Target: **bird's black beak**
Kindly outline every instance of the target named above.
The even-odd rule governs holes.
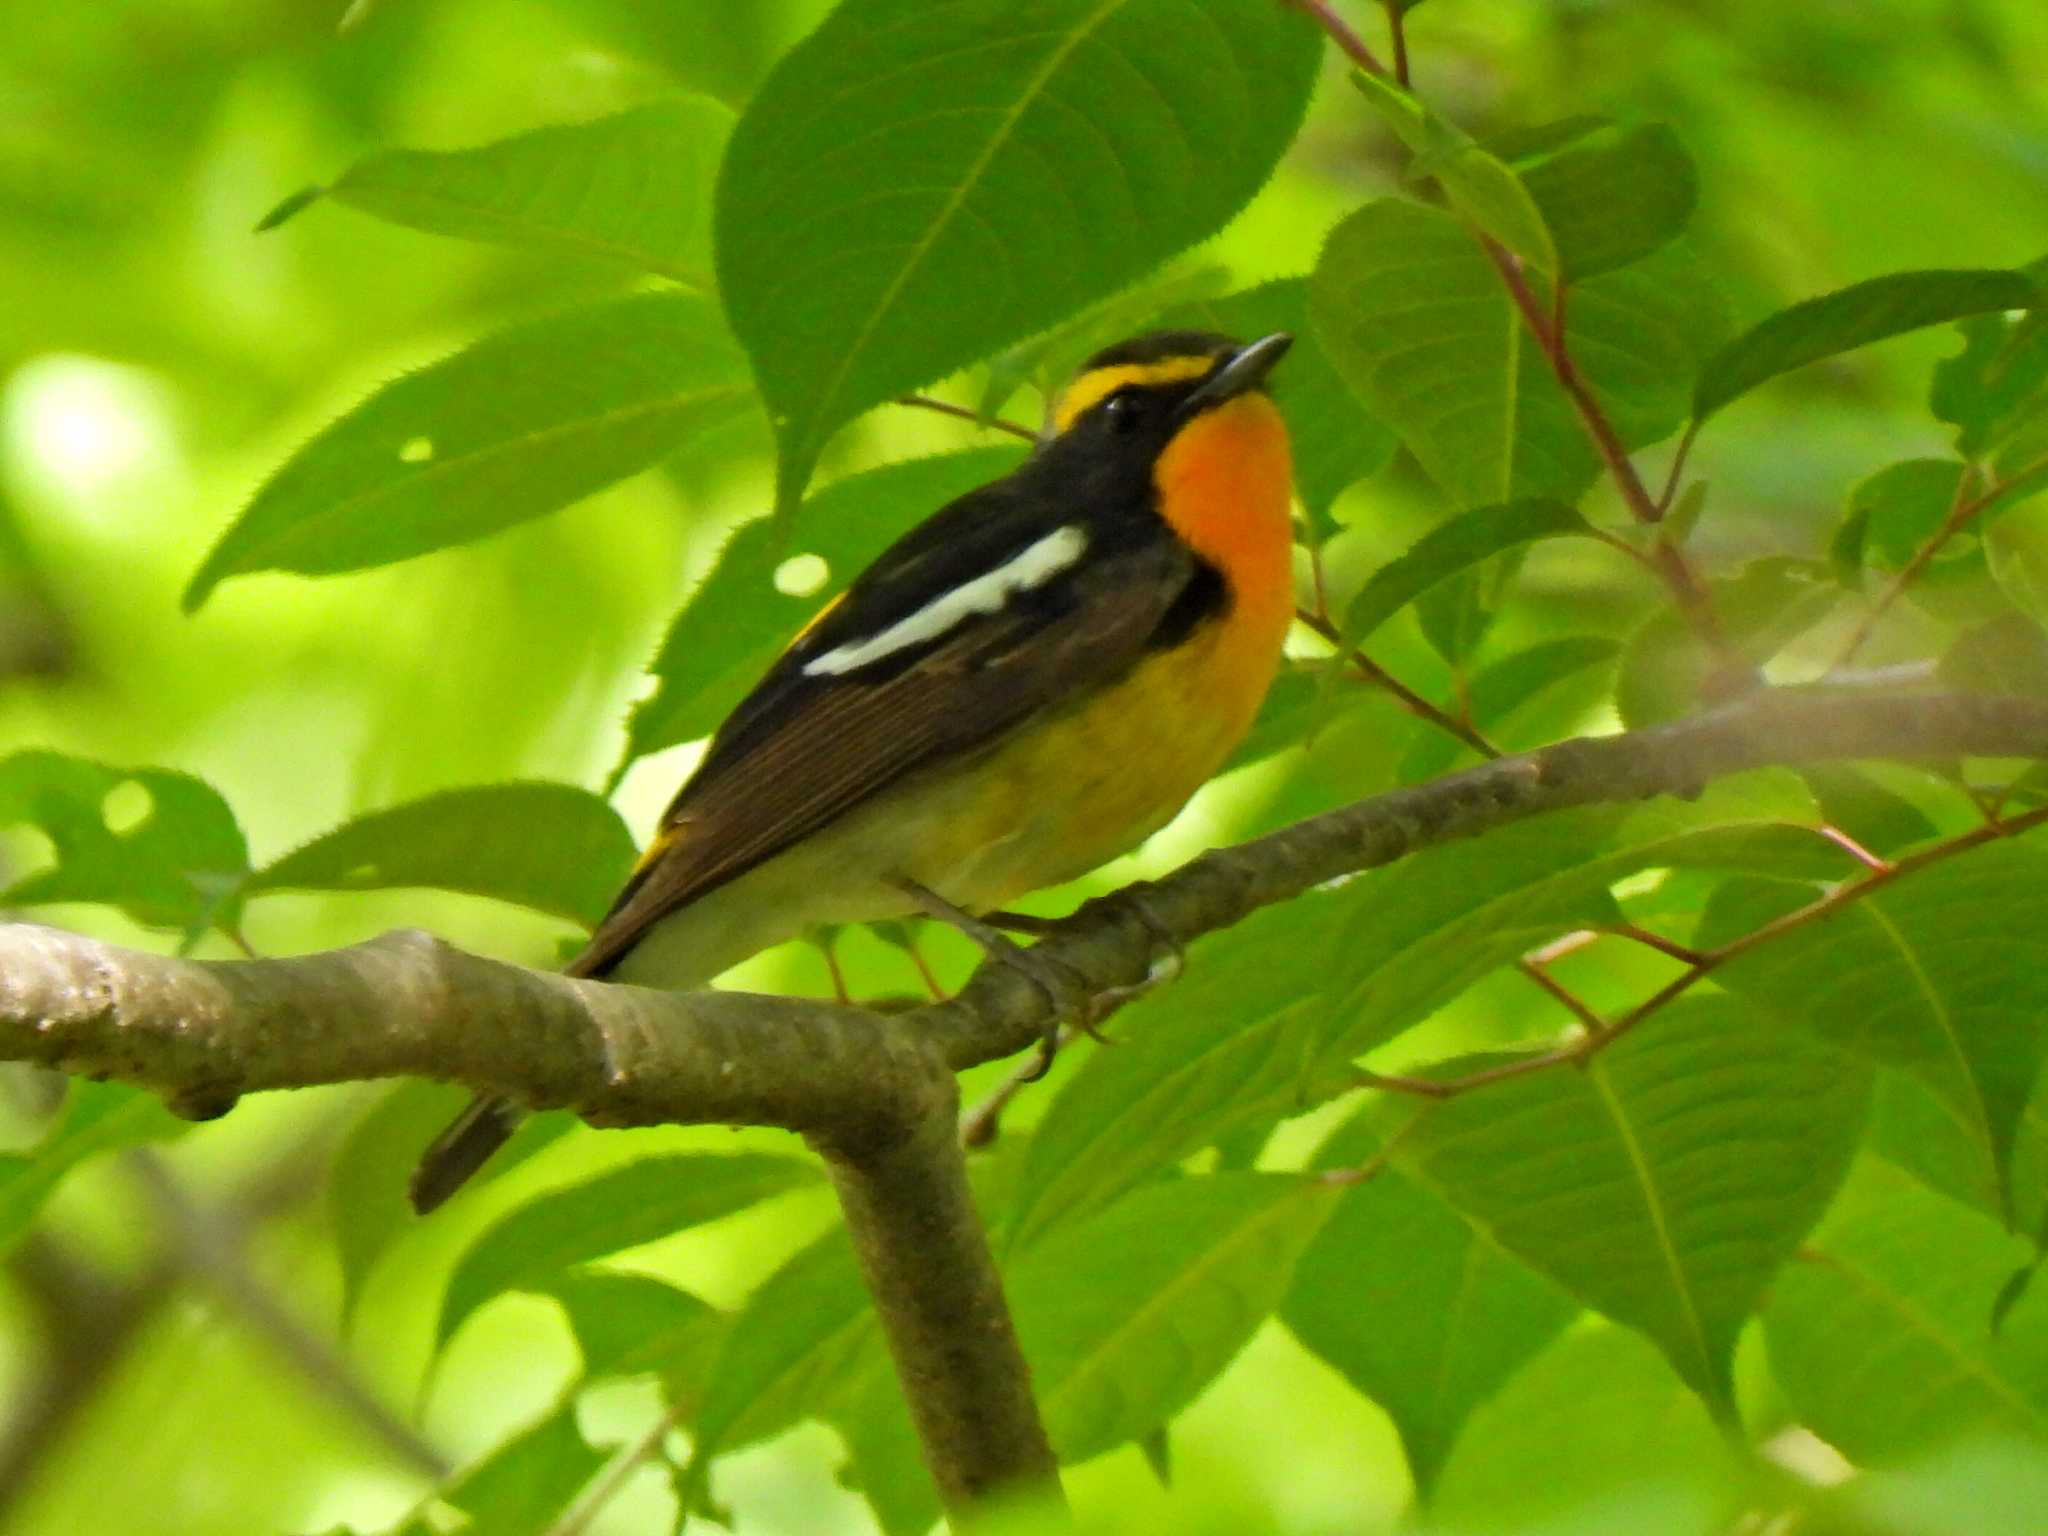
[[[1293,338],[1289,333],[1279,332],[1263,337],[1240,348],[1202,381],[1184,400],[1180,414],[1183,421],[1262,385],[1269,373],[1291,347]]]

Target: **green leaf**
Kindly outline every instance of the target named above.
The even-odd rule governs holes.
[[[1737,656],[1758,666],[1828,614],[1842,598],[1832,572],[1818,563],[1782,557],[1768,557],[1707,584],[1726,639]],[[1674,607],[1655,612],[1624,643],[1615,698],[1623,723],[1634,729],[1678,718],[1699,709],[1711,683],[1725,683],[1723,657],[1707,645],[1694,626]]]
[[[650,668],[657,686],[634,710],[619,771],[637,757],[711,733],[759,678],[797,629],[872,562],[894,540],[950,501],[1016,468],[1022,449],[987,448],[902,462],[841,479],[807,499],[793,531],[765,518],[746,523],[731,537],[713,568],[674,619]],[[794,597],[778,590],[776,570],[800,554],[822,558],[829,573],[821,586]]]
[[[835,1384],[830,1417],[846,1443],[850,1458],[845,1479],[866,1497],[885,1536],[928,1536],[942,1513],[938,1492],[926,1465],[892,1361],[878,1334],[870,1332],[869,1344],[842,1382]]]
[[[0,760],[0,826],[24,823],[37,827],[54,845],[54,866],[28,874],[0,892],[0,902],[18,906],[70,901],[108,903],[143,924],[193,931],[218,918],[233,922],[235,889],[248,866],[246,844],[233,812],[213,788],[194,776],[162,769],[126,770],[50,751],[23,751]]]
[[[2037,622],[2021,614],[2009,613],[1964,631],[1938,661],[1935,675],[1951,688],[2018,697],[2048,698],[2048,635]]]
[[[1993,1332],[1993,1304],[2014,1271],[2029,1260],[2028,1248],[1987,1217],[1944,1199],[1880,1162],[1865,1163],[1827,1224],[1775,1287],[1763,1319],[1774,1375],[1804,1423],[1857,1462],[1894,1459],[1978,1431],[1995,1428],[2048,1437],[2048,1295],[2035,1288]]]
[[[1792,306],[1763,320],[1714,354],[1699,371],[1694,388],[1692,415],[1701,422],[1760,384],[1805,365],[1920,328],[1983,313],[2025,308],[2037,301],[2036,284],[2022,272],[1998,270],[1935,270],[1898,273],[1876,278]]]
[[[1026,1255],[1006,1276],[1006,1286],[1052,1445],[1062,1463],[1083,1460],[1149,1433],[1182,1408],[1233,1358],[1285,1293],[1295,1261],[1328,1215],[1339,1193],[1336,1186],[1296,1176],[1236,1173],[1178,1180],[1142,1189],[1088,1220],[1064,1229]]]
[[[1883,1071],[1867,1148],[1949,1199],[1963,1202],[1998,1221],[2006,1218],[2006,1199],[1990,1150],[1971,1125],[1919,1078],[1903,1072]],[[2048,1217],[2048,1102],[2037,1092],[2023,1113],[2012,1157],[2011,1227],[2014,1232],[2040,1234]]]
[[[1407,90],[1386,78],[1360,69],[1351,75],[1353,85],[1416,157],[1409,175],[1434,179],[1453,207],[1479,230],[1538,271],[1551,274],[1558,272],[1558,253],[1541,211],[1520,177],[1461,130],[1433,113]]]
[[[1697,202],[1697,174],[1692,160],[1674,131],[1661,123],[1625,128],[1600,128],[1517,170],[1552,236],[1564,274],[1574,282],[1635,263],[1674,241],[1688,225]]]
[[[1593,530],[1573,508],[1552,500],[1522,500],[1473,509],[1456,515],[1419,539],[1409,550],[1374,573],[1348,607],[1343,624],[1344,635],[1354,643],[1363,641],[1380,625],[1425,592],[1455,575],[1469,570],[1500,553],[1545,538],[1573,535],[1593,537]]]
[[[2048,624],[2048,503],[2034,503],[2002,514],[1982,532],[1990,573],[2006,597],[2037,623]]]
[[[1396,1148],[1397,1165],[1443,1195],[1483,1232],[1597,1310],[1646,1334],[1719,1415],[1733,1417],[1731,1365],[1736,1336],[1779,1268],[1822,1213],[1846,1169],[1863,1127],[1871,1079],[1839,1051],[1794,1037],[1735,1000],[1696,998],[1667,1009],[1576,1071],[1539,1071],[1424,1110]],[[1383,1124],[1418,1115],[1403,1105],[1387,1109]]]
[[[1835,1491],[1830,1504],[1850,1516],[1852,1536],[2038,1536],[2041,1510],[2048,1509],[2048,1461],[2036,1441],[2002,1438],[1956,1446],[1904,1469],[1859,1469],[1859,1474]],[[1837,1536],[1836,1526],[1816,1527]]]
[[[442,153],[393,148],[372,152],[348,168],[331,186],[313,192],[390,222],[434,234],[616,262],[707,289],[711,259],[711,198],[716,169],[735,117],[729,108],[706,96],[676,96],[576,125],[545,127],[470,149]],[[279,213],[288,218],[306,204],[296,198]]]
[[[1473,725],[1490,739],[1538,698],[1572,678],[1582,678],[1579,686],[1570,692],[1573,700],[1603,687],[1600,677],[1580,677],[1609,666],[1621,650],[1617,641],[1601,636],[1565,636],[1535,644],[1486,665],[1472,675],[1465,689]],[[1435,731],[1420,736],[1402,761],[1400,776],[1402,783],[1423,782],[1447,771],[1464,748],[1445,732]],[[1543,739],[1555,739],[1566,731],[1545,731]],[[1545,717],[1556,713],[1546,706]]]
[[[737,418],[751,402],[744,364],[711,303],[693,295],[661,291],[605,301],[501,330],[378,391],[313,438],[267,481],[201,564],[183,596],[184,609],[192,612],[227,577],[265,569],[324,575],[373,567],[472,541],[558,509],[653,464],[691,439]]]
[[[685,1480],[685,1500],[696,1507],[704,1501],[711,1460],[717,1456],[775,1434],[824,1408],[844,1382],[854,1377],[880,1340],[874,1314],[844,1227],[836,1227],[783,1264],[749,1299],[727,1332],[712,1369],[695,1422],[692,1458]]]
[[[2031,847],[2001,842],[1938,863],[1737,956],[1715,971],[1717,983],[1781,1014],[1800,1019],[1824,1039],[1919,1077],[1964,1123],[1998,1174],[2004,1200],[2015,1132],[2048,1050],[2039,1023],[2048,1011],[2048,859]],[[1746,898],[1712,907],[1704,920],[1700,943],[1719,943],[1777,915]]]
[[[1957,454],[1975,461],[1986,457],[2027,420],[2048,406],[2048,323],[2039,309],[2015,318],[1985,315],[1966,320],[1959,327],[1965,350],[1935,366],[1929,404],[1936,417],[1957,427]],[[2042,274],[2039,264],[2030,271],[2038,279]]]
[[[1344,1189],[1336,1210],[1301,1257],[1281,1318],[1304,1344],[1388,1412],[1401,1434],[1419,1491],[1426,1497],[1467,1418],[1564,1329],[1579,1310],[1574,1302],[1466,1223],[1450,1207],[1391,1168],[1380,1168],[1366,1182]],[[1356,1116],[1324,1143],[1315,1160],[1320,1168],[1361,1167],[1381,1151],[1382,1140],[1369,1113]]]
[[[470,1518],[468,1529],[480,1536],[541,1536],[555,1527],[558,1517],[607,1460],[606,1455],[590,1445],[579,1431],[574,1403],[565,1403],[545,1418],[507,1440],[438,1495],[439,1499],[464,1511]],[[419,1521],[422,1532],[437,1529]]]
[[[1456,219],[1439,210],[1392,198],[1367,204],[1332,230],[1309,286],[1312,326],[1337,369],[1374,414],[1396,431],[1453,505],[1460,508],[1538,496],[1573,501],[1595,480],[1600,464],[1576,412],[1501,284],[1500,275]],[[1720,336],[1726,308],[1689,252],[1676,246],[1636,265],[1579,284],[1567,314],[1567,339],[1575,362],[1627,448],[1641,447],[1675,429],[1687,410],[1684,382]]]
[[[460,788],[356,817],[253,874],[248,890],[306,889],[354,891],[412,887],[440,888],[495,898],[592,926],[601,918],[632,866],[635,847],[630,833],[610,804],[585,790],[569,785],[523,782]]]
[[[754,1154],[727,1156],[685,1153],[643,1158],[571,1186],[550,1191],[505,1214],[479,1234],[454,1267],[441,1307],[435,1342],[442,1347],[477,1307],[509,1289],[543,1289],[563,1270],[718,1219],[817,1179],[815,1167],[799,1160]]]
[[[330,1170],[325,1204],[342,1275],[341,1324],[346,1331],[370,1275],[383,1254],[417,1221],[405,1196],[406,1181],[428,1141],[459,1113],[470,1094],[452,1085],[410,1080],[394,1084],[355,1120],[336,1149]]]
[[[1748,1486],[1750,1453],[1732,1443],[1649,1345],[1628,1329],[1604,1326],[1571,1329],[1475,1410],[1447,1462],[1436,1490],[1432,1536],[1494,1536],[1537,1531],[1550,1536],[1723,1536],[1730,1529],[1729,1489]],[[1589,1518],[1595,1509],[1619,1510],[1618,1522]]]
[[[1861,769],[1840,763],[1825,763],[1800,770],[1800,777],[1811,789],[1827,824],[1849,833],[1864,847],[1885,856],[1933,837],[1938,829],[1928,815],[1908,798],[1893,791]]]
[[[1091,1215],[1178,1161],[1240,1126],[1305,1108],[1315,1047],[1330,1025],[1316,979],[1300,974],[1299,956],[1326,953],[1353,909],[1344,893],[1314,894],[1262,911],[1193,950],[1187,976],[1126,1006],[1116,1018],[1116,1048],[1094,1051],[1053,1101],[1025,1148],[1004,1243],[1011,1252],[1025,1250],[1053,1228]]]
[[[1382,470],[1392,458],[1396,442],[1392,431],[1366,412],[1335,369],[1308,319],[1308,279],[1292,278],[1178,308],[1161,317],[1164,324],[1209,329],[1241,339],[1284,331],[1296,337],[1282,367],[1273,374],[1272,392],[1287,421],[1297,491],[1314,530],[1323,535],[1335,529],[1329,511],[1341,492]]]
[[[919,0],[844,0],[819,29],[782,59],[735,129],[717,192],[717,267],[734,328],[752,359],[779,438],[778,507],[794,507],[830,434],[864,409],[943,375],[1072,313],[1217,230],[1257,191],[1295,134],[1313,84],[1321,46],[1312,28],[1278,24],[1264,0],[1055,0],[1020,8],[1009,0],[963,0],[937,9]]]
[[[653,1276],[593,1268],[572,1268],[553,1275],[530,1288],[561,1304],[583,1360],[583,1381],[660,1372],[672,1397],[697,1393],[729,1320],[723,1314],[687,1291]]]
[[[0,1154],[0,1252],[12,1247],[26,1232],[53,1191],[72,1169],[97,1155],[117,1149],[176,1138],[189,1129],[188,1123],[172,1115],[152,1094],[126,1085],[80,1082],[71,1083],[68,1098],[55,1123],[30,1152]]]

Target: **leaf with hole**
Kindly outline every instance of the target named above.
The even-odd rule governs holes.
[[[2038,300],[2036,284],[2023,272],[1999,270],[1935,270],[1896,273],[1873,279],[1792,306],[1766,318],[1720,349],[1700,368],[1694,386],[1692,416],[1702,422],[1759,385],[1797,368],[1914,330],[1975,315],[2029,307]]]
[[[1464,1221],[1448,1204],[1389,1167],[1344,1190],[1333,1213],[1302,1256],[1279,1315],[1296,1337],[1390,1415],[1400,1432],[1419,1489],[1426,1497],[1467,1418],[1560,1333],[1580,1310],[1574,1301]],[[1317,1150],[1318,1168],[1372,1167],[1384,1144],[1370,1110],[1349,1120]]]
[[[31,750],[0,759],[0,825],[30,824],[50,840],[56,858],[51,866],[24,874],[0,892],[0,902],[19,907],[60,901],[113,904],[139,923],[193,932],[214,921],[233,925],[238,911],[236,890],[248,866],[246,843],[232,810],[212,787],[194,776],[163,769],[126,770],[55,752]]]
[[[1008,0],[963,0],[938,8],[917,0],[845,0],[812,35],[784,57],[750,104],[732,137],[717,191],[716,256],[721,291],[777,424],[779,508],[793,509],[829,436],[857,414],[1054,323],[1216,231],[1253,196],[1294,136],[1313,85],[1321,48],[1313,28],[1281,24],[1264,0],[1048,0],[1022,9]]]
[[[549,1191],[504,1214],[477,1236],[455,1265],[442,1301],[435,1339],[440,1348],[479,1306],[510,1289],[543,1289],[564,1270],[734,1213],[817,1180],[816,1168],[800,1160],[754,1154],[721,1155],[681,1153],[646,1157],[568,1187]]]
[[[258,228],[274,227],[320,196],[399,225],[434,234],[613,262],[705,289],[710,286],[712,190],[719,160],[735,119],[731,109],[707,96],[671,97],[579,124],[546,127],[453,153],[384,148],[357,160],[330,185],[293,198]]]
[[[1674,1004],[1576,1070],[1541,1070],[1436,1104],[1386,1106],[1380,1124],[1388,1130],[1412,1120],[1395,1147],[1395,1164],[1454,1204],[1478,1229],[1590,1306],[1646,1334],[1719,1415],[1733,1417],[1731,1360],[1737,1335],[1782,1264],[1820,1217],[1844,1175],[1864,1126],[1871,1076],[1838,1050],[1787,1034],[1770,1016],[1736,1000],[1697,998]],[[1447,1076],[1501,1062],[1495,1057],[1444,1068]]]
[[[186,589],[182,606],[192,612],[228,577],[258,571],[334,574],[388,564],[475,540],[559,509],[659,461],[702,433],[728,425],[746,412],[753,399],[742,358],[708,299],[660,291],[605,301],[496,331],[451,356],[388,384],[320,432],[269,478],[209,553]]]
[[[793,634],[894,541],[947,503],[1017,468],[1023,449],[996,447],[910,460],[846,477],[807,498],[793,531],[765,517],[745,524],[732,535],[712,569],[677,613],[649,669],[656,681],[653,693],[637,705],[629,722],[627,748],[615,775],[640,756],[711,733],[766,670]],[[823,581],[798,593],[785,593],[777,584],[777,574],[800,555],[823,561]]]
[[[616,811],[600,797],[571,785],[524,782],[460,788],[353,818],[251,875],[250,892],[286,889],[354,891],[414,887],[446,889],[503,900],[591,926],[602,917],[635,861],[634,840]]]

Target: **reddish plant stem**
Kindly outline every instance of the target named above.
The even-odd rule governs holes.
[[[1862,618],[1830,668],[1831,673],[1847,666],[1871,637],[1878,623],[1949,541],[1998,501],[2032,482],[2048,477],[2048,457],[2041,458],[1972,495],[1978,472],[1974,466],[1967,467],[1959,479],[1954,500],[1942,523],[1901,569]]]
[[[1387,15],[1393,59],[1394,78],[1404,89],[1410,86],[1410,62],[1405,29],[1405,9],[1399,0],[1382,0]]]
[[[1338,49],[1358,67],[1376,76],[1390,78],[1389,72],[1358,33],[1338,14],[1328,0],[1279,0],[1283,6],[1299,11],[1315,22],[1331,39]],[[1399,78],[1402,84],[1407,84],[1404,72]]]
[[[1475,729],[1440,708],[1401,682],[1354,645],[1348,645],[1335,624],[1325,616],[1299,608],[1296,615],[1299,622],[1335,647],[1339,655],[1369,681],[1393,695],[1410,712],[1438,727],[1488,759],[1495,759],[1503,755]]]
[[[1373,1073],[1358,1074],[1359,1085],[1434,1100],[1449,1099],[1496,1083],[1562,1065],[1582,1065],[1645,1022],[1720,967],[1742,954],[1829,916],[1908,875],[1977,848],[2048,823],[2048,807],[2041,807],[2017,817],[1980,827],[1906,859],[1874,868],[1865,876],[1713,950],[1697,953],[1686,970],[1612,1024],[1593,1031],[1575,1042],[1461,1077],[1443,1080]]]
[[[912,394],[897,398],[896,404],[916,407],[972,423],[986,429],[1005,433],[1034,444],[1038,441],[1038,434],[1019,424],[1000,417],[985,417],[969,408],[922,394]]]
[[[1583,999],[1562,984],[1541,965],[1526,956],[1516,962],[1517,970],[1525,976],[1570,1013],[1594,1036],[1606,1033],[1607,1025]]]

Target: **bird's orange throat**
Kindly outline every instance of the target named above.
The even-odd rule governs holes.
[[[1228,624],[1237,631],[1246,666],[1262,658],[1265,666],[1255,685],[1261,696],[1278,661],[1279,648],[1294,612],[1291,507],[1291,458],[1285,425],[1273,402],[1262,392],[1250,392],[1202,414],[1172,439],[1154,468],[1161,510],[1179,537],[1224,575],[1232,599]]]

